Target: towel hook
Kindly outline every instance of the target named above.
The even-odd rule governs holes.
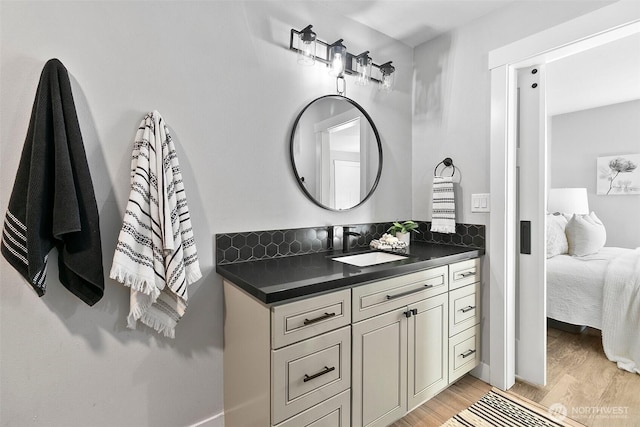
[[[456,169],[452,159],[448,157],[444,159],[439,163],[438,163],[434,169],[434,176],[438,176],[437,174],[437,170],[440,165],[444,165],[445,168],[452,167],[453,169],[451,176],[452,178],[455,174]]]

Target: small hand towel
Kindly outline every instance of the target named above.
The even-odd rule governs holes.
[[[435,176],[433,182],[433,197],[432,220],[431,231],[441,233],[455,233],[455,207],[453,183],[452,177]]]
[[[113,259],[110,277],[131,288],[130,311],[128,318],[128,328],[135,329],[138,320],[168,337],[175,338],[175,327],[186,311],[188,296],[187,289],[189,285],[201,278],[201,274],[184,187],[174,143],[162,117],[156,110],[145,116],[140,124],[135,138],[131,166],[131,191]]]
[[[67,70],[59,60],[51,59],[45,65],[40,77],[26,138],[5,219],[1,247],[2,254],[8,261],[29,283],[40,297],[46,293],[46,275],[48,254],[55,245],[58,250],[59,280],[71,292],[91,307],[102,298],[104,290],[104,280],[98,210]]]

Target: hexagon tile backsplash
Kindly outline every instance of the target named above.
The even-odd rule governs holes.
[[[335,248],[342,248],[342,227],[326,226],[322,227],[216,234],[216,264],[226,264],[272,258],[329,251]],[[433,233],[429,231],[432,223],[428,222],[417,221],[420,233],[412,233],[412,240],[433,243],[438,243],[485,249],[485,225],[456,224],[456,234]],[[352,248],[366,248],[371,240],[380,238],[393,223],[388,222],[350,225],[352,231],[360,233],[359,237],[350,239]]]

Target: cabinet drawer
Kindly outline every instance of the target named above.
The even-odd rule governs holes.
[[[444,266],[379,281],[352,288],[352,312],[353,322],[363,320],[407,305],[448,291],[448,266]]]
[[[347,390],[277,425],[276,427],[348,427],[350,424],[350,408],[351,402],[349,389]]]
[[[449,383],[452,383],[479,364],[480,358],[479,352],[480,348],[480,327],[477,325],[456,335],[449,340]]]
[[[454,290],[449,293],[449,336],[453,336],[479,323],[480,319],[480,282],[476,283],[460,288]]]
[[[450,290],[456,289],[466,285],[480,281],[480,258],[474,258],[476,259],[467,260],[449,265],[449,278]]]
[[[343,290],[274,307],[272,314],[272,348],[279,348],[323,333],[347,325],[351,323],[351,292],[348,288]]]
[[[325,400],[349,388],[351,372],[351,328],[348,326],[341,329],[277,350],[272,350],[272,423],[276,424]]]

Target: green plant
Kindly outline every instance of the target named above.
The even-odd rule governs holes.
[[[409,220],[402,223],[397,222],[393,222],[393,225],[386,231],[393,234],[400,232],[401,233],[406,233],[412,231],[419,233],[418,224],[413,221]]]

